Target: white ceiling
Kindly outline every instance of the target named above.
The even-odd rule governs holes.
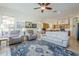
[[[51,21],[49,22],[53,21],[52,22],[55,20],[60,19],[67,17],[69,17],[79,14],[79,4],[77,3],[52,3],[48,6],[51,6],[53,9],[54,10],[46,11],[43,13],[40,12],[40,10],[34,10],[33,8],[40,6],[39,5],[35,3],[0,3],[0,15],[2,16],[6,15],[15,17],[19,19],[22,19],[36,21]],[[52,12],[55,10],[59,12],[56,13]]]

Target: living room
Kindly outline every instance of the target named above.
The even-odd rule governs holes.
[[[3,3],[1,4],[0,2],[0,56],[79,56],[79,11],[78,13],[79,9],[79,4],[77,3],[65,3],[67,4],[63,3]]]

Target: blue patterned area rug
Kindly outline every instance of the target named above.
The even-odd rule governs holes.
[[[11,50],[11,55],[14,56],[77,56],[77,54],[73,52],[68,50],[65,48],[51,43],[43,41],[29,41],[19,44],[10,46]]]

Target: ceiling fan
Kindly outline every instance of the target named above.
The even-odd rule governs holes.
[[[53,10],[51,9],[53,8],[49,7],[50,3],[38,3],[39,6],[41,6],[33,9],[40,9],[42,13],[46,10]]]

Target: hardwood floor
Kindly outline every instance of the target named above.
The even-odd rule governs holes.
[[[9,46],[5,46],[7,47],[2,47],[0,50],[0,56],[10,56],[11,55],[10,48]]]
[[[72,35],[69,39],[69,45],[68,49],[70,49],[71,50],[79,53],[79,41],[77,41],[77,39],[73,36]]]

